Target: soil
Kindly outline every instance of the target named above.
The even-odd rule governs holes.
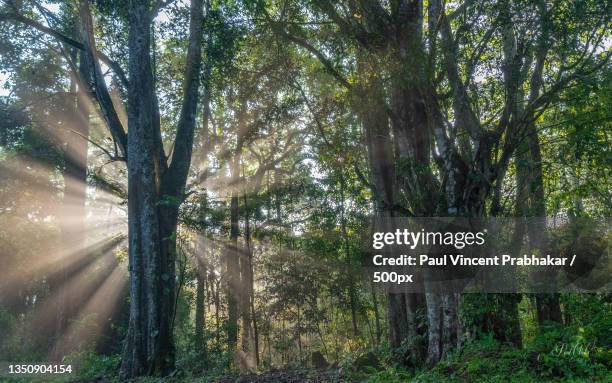
[[[224,377],[214,382],[218,383],[335,383],[348,382],[342,376],[340,372],[336,370],[274,370],[259,374],[246,374],[230,377]]]

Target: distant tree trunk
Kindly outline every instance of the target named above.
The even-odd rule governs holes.
[[[300,306],[299,302],[298,301],[297,308],[297,317],[296,336],[296,340],[297,340],[299,356],[298,361],[301,364],[303,360],[303,349],[301,337],[302,329],[301,313]]]
[[[252,330],[251,289],[252,283],[250,255],[247,248],[243,249],[240,249],[239,257],[240,279],[240,309],[239,309],[241,321],[241,336],[242,350],[249,356],[253,355],[254,342]]]
[[[81,78],[71,78],[71,91],[76,97],[66,100],[67,124],[68,131],[64,132],[66,144],[64,151],[64,167],[63,171],[64,191],[62,214],[60,219],[63,224],[62,233],[62,240],[64,247],[82,251],[85,245],[84,240],[85,209],[87,180],[87,161],[89,129],[88,89],[84,86],[90,79],[88,67],[81,51],[77,76]],[[68,280],[68,267],[65,265],[58,290],[59,302],[57,309],[56,338],[54,357],[59,361],[65,354],[63,334],[69,319],[74,313],[75,292],[69,291]],[[77,57],[76,52],[73,53],[73,62]]]
[[[206,341],[204,338],[205,322],[206,315],[205,296],[207,280],[207,268],[203,261],[197,258],[196,279],[196,292],[195,333],[194,342],[196,351],[202,355],[202,359],[206,362],[208,357],[207,352],[208,349]]]
[[[253,351],[253,342],[251,312],[251,288],[252,282],[250,254],[238,244],[239,228],[239,190],[246,187],[242,184],[240,168],[243,148],[247,134],[248,125],[246,123],[246,100],[240,99],[240,103],[236,112],[238,121],[236,127],[236,145],[231,164],[231,212],[230,216],[231,224],[230,235],[231,245],[234,249],[231,267],[236,270],[230,275],[230,279],[234,279],[233,283],[236,308],[230,317],[230,327],[236,322],[236,338],[240,335],[242,351],[249,357]],[[245,237],[245,245],[250,246]],[[231,342],[234,335],[232,332]],[[240,319],[240,326],[237,325]]]
[[[221,284],[219,280],[216,280],[215,283],[214,293],[213,298],[214,296],[215,314],[214,312],[215,318],[215,323],[216,329],[215,334],[215,338],[217,346],[220,346],[221,329],[220,308],[221,304],[220,293],[221,288],[220,284]],[[211,274],[211,278],[212,276],[215,274]]]
[[[209,284],[207,279],[208,269],[206,259],[207,254],[204,253],[200,247],[200,241],[196,238],[194,251],[196,263],[196,295],[195,342],[195,351],[201,353],[203,361],[208,364],[208,345],[204,335],[206,316],[206,302],[207,288]],[[197,166],[202,166],[198,170],[203,170],[204,178],[209,164],[208,157],[209,153],[214,146],[214,137],[210,133],[209,124],[211,111],[210,110],[210,103],[209,76],[210,68],[206,68],[206,73],[204,77],[202,103],[202,125],[200,130],[201,138],[204,143],[203,147],[199,153]]]
[[[379,345],[381,341],[382,333],[380,319],[380,314],[378,301],[377,294],[373,285],[373,283],[370,283],[373,306],[375,323],[376,339],[375,345]]]
[[[459,343],[458,336],[459,338],[459,293],[448,292],[442,295],[442,308],[444,316],[443,315],[442,332],[443,337],[442,340],[442,358],[448,357],[452,351],[454,351]]]
[[[230,245],[231,247],[226,255],[226,269],[228,281],[227,284],[228,318],[227,332],[229,353],[236,349],[238,338],[238,322],[239,286],[238,235],[238,196],[232,194],[230,204]]]
[[[359,333],[357,321],[357,303],[355,282],[353,276],[352,263],[350,249],[350,243],[348,235],[347,226],[345,200],[345,179],[343,173],[344,169],[340,168],[340,201],[341,217],[340,217],[344,251],[345,260],[348,270],[349,294],[349,298],[351,313],[353,336],[358,337]]]
[[[231,168],[232,181],[230,203],[230,245],[226,254],[227,292],[228,318],[227,329],[228,351],[231,355],[236,350],[238,339],[238,331],[239,307],[241,294],[240,277],[240,257],[238,244],[239,230],[239,199],[237,191],[237,185],[240,176],[239,173],[240,151],[238,147],[232,161]]]
[[[255,365],[259,366],[260,359],[259,354],[259,335],[255,308],[254,285],[254,276],[253,253],[251,234],[250,218],[250,214],[248,200],[246,193],[244,195],[245,221],[245,241],[247,250],[248,262],[247,274],[246,277],[248,293],[248,305],[250,306],[245,308],[250,311],[250,316],[249,321],[252,322],[253,330],[253,335],[252,339],[254,348],[253,351],[255,358]]]
[[[424,282],[426,291],[425,295],[427,303],[428,333],[428,340],[427,357],[426,361],[428,365],[433,365],[437,363],[442,356],[442,319],[443,321],[441,296],[430,284],[430,279],[427,270],[424,275]]]

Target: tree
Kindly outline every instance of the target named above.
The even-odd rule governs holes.
[[[314,20],[331,22],[339,34],[336,40],[369,54],[368,60],[377,63],[379,71],[384,73],[386,90],[378,100],[367,92],[373,77],[368,77],[368,88],[347,80],[346,69],[341,67],[320,48],[330,34],[318,34],[316,29],[300,28],[299,24],[287,22],[288,12],[271,16],[265,8],[261,10],[272,29],[281,36],[312,54],[333,77],[356,97],[371,105],[370,110],[384,110],[393,136],[397,183],[406,199],[408,209],[413,216],[461,216],[478,217],[486,214],[489,198],[496,199],[494,185],[503,181],[507,168],[530,122],[547,108],[559,92],[581,76],[591,74],[608,60],[609,54],[598,55],[597,64],[589,60],[596,56],[603,35],[600,28],[610,22],[600,17],[591,23],[577,17],[579,27],[591,31],[592,35],[577,51],[565,51],[562,55],[575,57],[576,61],[569,67],[558,66],[544,93],[537,92],[524,103],[516,97],[520,89],[528,86],[539,90],[542,80],[540,75],[546,51],[530,48],[538,38],[548,41],[546,29],[553,16],[545,9],[533,6],[540,19],[521,18],[526,21],[519,24],[515,19],[528,11],[508,2],[494,2],[478,5],[465,2],[449,13],[441,2],[430,1],[427,10],[427,29],[425,34],[423,2],[398,1],[387,4],[375,1],[362,3],[344,2],[337,4],[316,0],[312,6]],[[428,316],[428,362],[434,363],[454,349],[459,338],[458,311],[459,297],[452,292],[436,292],[426,276],[424,284]],[[474,80],[475,70],[488,64],[482,53],[494,35],[501,42],[489,48],[490,53],[503,65],[496,75],[488,76],[504,95],[496,106],[501,112],[490,117],[482,114],[478,107],[483,90]],[[407,337],[407,320],[404,296],[389,296],[392,342],[396,346]],[[476,47],[470,42],[462,45],[458,32],[483,36]],[[370,162],[370,172],[376,176],[378,165]],[[602,4],[593,1],[591,9],[606,9]],[[533,51],[537,56],[535,68],[531,66]],[[559,44],[566,48],[562,37],[558,37]],[[519,31],[529,30],[533,32],[519,35]],[[480,23],[478,17],[486,19],[488,23]]]
[[[154,77],[151,65],[151,22],[158,9],[147,0],[130,2],[128,11],[130,24],[129,39],[128,135],[127,146],[129,228],[130,284],[130,320],[122,366],[122,376],[129,377],[145,374],[166,375],[174,369],[174,349],[172,327],[175,297],[175,281],[176,233],[178,218],[178,208],[184,196],[184,189],[190,164],[199,93],[203,14],[203,0],[192,0],[190,7],[190,31],[183,86],[184,92],[173,152],[169,163],[163,149],[159,121],[159,108],[154,85]]]
[[[127,162],[128,181],[130,291],[130,320],[121,372],[126,378],[141,375],[166,375],[174,369],[174,348],[172,332],[172,322],[176,292],[175,283],[176,232],[178,219],[178,208],[183,198],[190,163],[199,94],[203,15],[203,0],[192,0],[190,7],[190,24],[189,39],[183,83],[184,92],[173,152],[168,156],[163,150],[158,103],[151,60],[151,23],[163,4],[144,0],[130,2],[127,8],[129,27],[129,61],[128,65],[129,83],[119,65],[107,58],[104,59],[127,86],[128,131],[123,127],[113,104],[98,59],[105,56],[97,51],[89,0],[79,1],[79,16],[87,37],[82,44],[18,13],[15,7],[4,16],[31,26],[83,51],[93,78],[92,87],[108,128],[118,148],[121,158]]]

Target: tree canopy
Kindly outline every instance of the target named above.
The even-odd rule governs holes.
[[[611,303],[609,290],[592,293],[461,293],[438,290],[427,272],[419,282],[422,293],[379,290],[361,267],[370,254],[363,246],[377,222],[404,217],[517,218],[510,237],[497,244],[524,253],[578,249],[609,271],[610,217],[612,206],[611,4],[603,0],[552,1],[546,0],[429,1],[387,0],[129,0],[3,0],[0,4],[0,300],[0,360],[12,362],[50,362],[74,366],[74,379],[128,379],[143,376],[230,379],[237,373],[261,373],[252,381],[306,381],[302,369],[313,368],[317,381],[452,381],[514,377],[518,381],[565,380],[604,381],[610,377]]]

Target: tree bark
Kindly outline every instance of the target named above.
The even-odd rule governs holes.
[[[203,14],[203,0],[192,0],[190,8],[190,29],[183,88],[184,92],[171,165],[167,167],[167,160],[162,147],[158,105],[154,87],[154,79],[151,62],[151,21],[157,9],[147,0],[134,0],[129,3],[129,54],[128,121],[129,127],[127,141],[129,257],[130,283],[130,316],[121,369],[122,378],[129,378],[141,375],[167,375],[173,371],[175,363],[173,333],[173,323],[176,297],[175,274],[176,241],[179,206],[183,198],[183,192],[190,164],[197,106],[200,73]]]
[[[150,51],[150,4],[147,0],[130,2],[129,61],[130,85],[128,91],[128,152],[133,154],[128,156],[128,206],[130,293],[130,320],[121,370],[124,378],[142,375],[168,375],[174,367],[174,352],[170,324],[171,313],[169,309],[174,297],[174,268],[168,269],[170,261],[166,248],[162,246],[162,240],[173,235],[170,219],[162,224],[161,212],[158,208],[161,175],[159,145],[153,128],[157,123],[153,121],[155,114],[154,87]]]
[[[230,244],[226,256],[226,263],[227,283],[226,290],[228,310],[227,337],[229,354],[232,356],[237,347],[239,326],[238,321],[239,317],[240,291],[240,269],[238,241],[239,233],[239,199],[236,188],[236,184],[239,179],[239,158],[238,151],[234,156],[232,167],[232,189],[230,203]]]
[[[545,252],[549,245],[549,239],[545,229],[546,219],[546,201],[544,190],[541,151],[535,123],[531,120],[527,125],[527,132],[529,151],[530,156],[528,181],[532,215],[538,218],[530,221],[530,233],[539,233],[539,239],[531,244]],[[562,323],[562,315],[558,293],[549,293],[545,294],[536,294],[536,304],[538,324],[541,326],[547,322],[551,322]]]
[[[206,308],[205,302],[207,270],[206,266],[203,261],[197,258],[196,277],[196,300],[194,345],[196,351],[201,355],[203,360],[206,362],[208,357],[207,352],[208,349],[206,340],[204,339]]]
[[[426,270],[424,277],[425,291],[426,291],[425,295],[427,303],[428,333],[428,343],[426,363],[431,366],[436,364],[442,358],[442,323],[443,319],[442,310],[441,294],[430,285],[430,278],[428,276]]]
[[[344,251],[346,265],[347,265],[349,276],[349,298],[351,313],[353,336],[357,337],[359,333],[357,321],[357,302],[355,282],[353,276],[351,255],[349,246],[350,244],[347,227],[345,204],[345,180],[343,172],[345,170],[340,166],[340,201],[341,217],[340,217]]]
[[[544,189],[541,149],[535,122],[536,117],[532,114],[523,117],[528,145],[530,159],[529,163],[530,171],[528,180],[529,190],[530,212],[540,220],[531,221],[534,226],[530,227],[530,233],[539,232],[545,224],[546,210],[546,200]],[[546,58],[549,48],[549,12],[545,1],[539,0],[537,4],[539,14],[541,31],[535,50],[535,68],[531,77],[529,100],[533,104],[540,94],[543,83],[543,72]],[[540,325],[547,321],[562,323],[562,316],[558,294],[536,294],[537,319]],[[549,239],[545,230],[539,242],[540,249],[548,249]]]
[[[248,200],[246,193],[244,195],[245,221],[245,240],[248,266],[246,269],[246,274],[245,278],[247,285],[248,295],[245,309],[249,311],[250,315],[247,321],[252,324],[252,336],[251,341],[253,345],[252,353],[254,354],[255,360],[255,366],[259,366],[260,357],[259,356],[259,337],[255,307],[254,286],[254,273],[253,254],[250,219],[250,214]]]

